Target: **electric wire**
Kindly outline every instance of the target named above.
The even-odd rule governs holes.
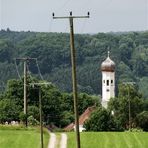
[[[15,60],[15,66],[17,74],[20,80],[22,80],[19,72],[17,62],[15,58],[14,62]]]
[[[29,71],[29,66],[27,62],[26,66],[27,68],[27,73],[28,73],[31,80],[33,81],[33,77],[32,77],[30,69]]]
[[[68,6],[68,2],[69,4],[71,0],[66,0],[60,7],[56,8],[55,13],[56,11],[56,13],[60,11],[60,13],[62,9],[63,10],[66,6],[67,4]],[[51,16],[50,26],[49,24],[50,28],[49,26],[49,32],[52,32],[52,26],[54,26],[53,22],[54,24],[54,22]],[[67,29],[66,27],[65,31],[65,33]]]
[[[85,19],[83,20],[82,29],[80,30],[80,34],[83,34],[87,23],[88,22],[88,18],[87,20]]]
[[[66,0],[57,10],[58,12],[62,10],[62,9],[66,7],[67,4],[68,6],[68,2],[69,4],[71,0]]]
[[[42,81],[43,80],[44,80],[39,67],[38,60],[36,58],[35,62],[36,60],[36,63],[39,75]]]

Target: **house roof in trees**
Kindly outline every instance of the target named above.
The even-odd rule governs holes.
[[[90,117],[91,113],[95,110],[95,106],[91,106],[93,107],[88,107],[84,112],[79,118],[79,125],[84,125],[84,122]],[[76,124],[72,123],[70,124],[64,128],[64,130],[69,131],[73,130],[74,129],[74,125]]]

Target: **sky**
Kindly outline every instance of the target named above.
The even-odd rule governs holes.
[[[72,11],[74,15],[79,16],[83,16],[87,15],[88,10],[90,13],[90,19],[74,19],[74,29],[76,33],[91,33],[106,32],[137,31],[141,31],[148,30],[148,0],[0,0],[0,29],[10,28],[10,30],[19,31],[26,31],[49,32],[69,32],[69,23],[68,19],[64,19],[60,20],[56,19],[52,20],[52,12],[54,12],[56,16],[69,16],[69,12]]]

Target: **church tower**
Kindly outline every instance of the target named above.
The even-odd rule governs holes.
[[[108,56],[105,61],[103,61],[101,65],[102,77],[102,99],[101,103],[103,107],[107,108],[107,105],[110,99],[110,98],[115,97],[115,64],[110,58],[110,53],[108,50]]]

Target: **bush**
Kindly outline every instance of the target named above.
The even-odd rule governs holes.
[[[116,129],[116,123],[114,121],[113,117],[110,113],[110,112],[103,108],[99,108],[93,112],[90,117],[84,124],[84,128],[86,128],[86,131],[115,131]]]
[[[144,131],[140,128],[131,128],[130,131],[133,132],[142,132]]]
[[[141,112],[141,113],[137,115],[136,120],[137,126],[141,128],[145,131],[148,131],[148,111],[145,111]]]
[[[27,114],[24,114],[24,112],[21,112],[19,115],[20,122],[21,120],[24,124],[25,123],[27,118]]]
[[[32,116],[30,116],[29,115],[28,120],[29,125],[36,126],[34,125],[39,125],[39,122]]]

